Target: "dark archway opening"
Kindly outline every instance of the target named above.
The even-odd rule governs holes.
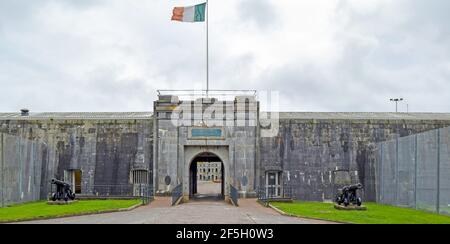
[[[225,184],[224,180],[225,178],[224,166],[222,160],[216,155],[208,152],[204,152],[196,156],[192,161],[190,167],[189,187],[189,191],[190,199],[197,200],[224,200]]]

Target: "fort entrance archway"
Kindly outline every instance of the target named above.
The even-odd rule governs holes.
[[[212,153],[208,152],[204,152],[199,154],[195,157],[191,163],[190,168],[189,191],[189,197],[192,199],[224,199],[224,192],[225,188],[224,181],[224,169],[222,160],[216,155]]]
[[[185,149],[185,176],[183,182],[183,196],[185,201],[192,199],[227,200],[229,195],[228,179],[229,173],[228,146],[187,146]]]

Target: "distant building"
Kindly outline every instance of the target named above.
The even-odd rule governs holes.
[[[220,162],[198,162],[197,165],[197,180],[200,181],[221,181],[222,175],[222,167],[221,169],[222,163]]]

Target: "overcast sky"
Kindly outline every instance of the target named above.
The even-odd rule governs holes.
[[[407,101],[399,106],[400,111],[406,111],[406,103],[412,112],[450,112],[450,1],[445,0],[210,0],[210,59],[211,89],[251,89],[280,91],[281,111],[329,111],[382,112],[396,109],[388,98],[403,97]],[[192,0],[0,0],[0,112],[16,111],[24,107],[36,111],[151,111],[157,89],[202,89],[205,82],[205,23],[170,22],[173,6],[186,6],[203,1]]]

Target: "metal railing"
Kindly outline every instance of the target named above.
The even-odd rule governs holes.
[[[183,195],[182,188],[182,184],[179,184],[179,185],[175,187],[172,191],[172,206],[176,205],[179,200]]]
[[[76,185],[75,187],[71,186],[71,189],[81,189],[81,192],[75,192],[77,198],[78,197],[91,199],[100,198],[129,198],[142,199],[143,204],[147,204],[151,202],[154,198],[154,194],[153,187],[148,184],[132,184],[110,185],[92,185],[85,184],[81,185]],[[54,185],[50,183],[50,189],[49,196],[57,189]]]
[[[271,201],[278,200],[292,199],[293,197],[293,190],[292,186],[282,185],[270,185],[268,186],[262,186],[257,188],[257,194],[258,200],[259,200],[267,204],[267,203]]]
[[[120,196],[124,197],[129,196],[136,196],[136,195],[140,196],[139,191],[141,190],[140,189],[139,185],[128,184],[126,185],[89,185],[75,186],[77,187],[81,187],[81,194],[83,195],[98,196]]]
[[[158,90],[157,92],[159,96],[164,95],[168,95],[177,96],[181,100],[187,101],[191,100],[195,100],[199,98],[203,98],[207,97],[214,98],[221,100],[234,100],[236,96],[250,96],[257,97],[257,90],[208,90],[210,91],[202,90]]]
[[[238,204],[239,194],[237,190],[234,186],[230,185],[230,198],[232,202],[233,205],[238,206]]]
[[[153,187],[147,184],[140,184],[140,190],[139,195],[141,196],[142,202],[144,205],[148,205],[150,202],[154,200]]]

